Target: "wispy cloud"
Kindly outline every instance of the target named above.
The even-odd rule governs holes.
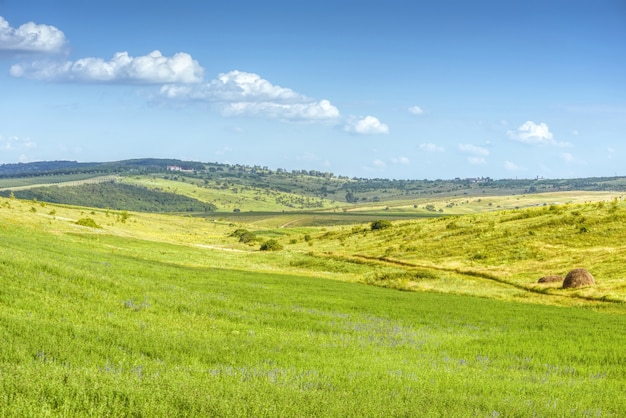
[[[344,131],[351,132],[361,134],[389,134],[389,128],[387,124],[383,123],[373,116],[368,116],[361,118],[350,118],[344,127]]]
[[[467,159],[470,164],[475,165],[481,165],[486,164],[486,159],[482,157],[468,157]]]
[[[419,148],[424,151],[431,152],[445,152],[445,148],[432,143],[423,143],[419,145]]]
[[[22,151],[32,149],[37,147],[37,144],[29,138],[21,138],[14,136],[4,137],[0,134],[0,151]]]
[[[409,113],[413,114],[414,115],[421,115],[424,113],[423,109],[419,106],[412,106],[408,108]]]
[[[488,156],[490,151],[486,148],[470,144],[459,144],[458,146],[459,150],[463,152],[463,153],[480,156]]]
[[[560,154],[560,158],[566,165],[575,166],[586,166],[587,162],[583,159],[572,154],[572,153],[567,152]]]
[[[392,158],[391,161],[393,164],[400,165],[406,165],[410,164],[410,159],[406,157],[398,157],[396,158]]]
[[[525,169],[521,167],[514,163],[510,161],[506,161],[504,164],[504,168],[509,171],[521,171]]]
[[[106,61],[100,58],[83,58],[76,61],[55,62],[51,61],[35,61],[30,64],[16,64],[11,67],[10,74],[15,77],[20,77],[57,82],[140,84],[190,83],[202,82],[204,70],[188,53],[180,52],[170,57],[163,56],[160,51],[156,50],[146,55],[132,58],[127,52],[118,52],[110,60]]]
[[[478,146],[471,144],[459,144],[458,147],[460,151],[468,155],[467,160],[470,164],[475,165],[481,165],[486,164],[486,158],[489,154],[489,150],[486,148]]]
[[[383,161],[379,159],[377,159],[372,162],[372,164],[373,166],[378,169],[385,169],[387,166],[387,164]]]
[[[53,26],[28,22],[16,28],[11,27],[8,22],[0,15],[0,51],[7,51],[17,53],[59,53],[67,43],[64,33],[60,30]]]

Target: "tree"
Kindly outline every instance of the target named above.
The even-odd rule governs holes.
[[[345,197],[347,202],[351,203],[355,203],[358,202],[358,198],[355,196],[353,192],[349,191],[350,192],[347,192]]]

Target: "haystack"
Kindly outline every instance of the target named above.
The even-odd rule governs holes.
[[[570,271],[566,276],[563,282],[562,288],[573,288],[585,286],[594,285],[595,283],[594,277],[585,269],[581,268],[577,268]]]
[[[562,276],[558,275],[549,275],[547,276],[541,277],[538,281],[538,283],[546,283],[563,282],[564,278]]]

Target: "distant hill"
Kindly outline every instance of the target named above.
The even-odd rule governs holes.
[[[70,176],[105,176],[109,175],[126,176],[149,176],[193,184],[199,187],[218,191],[229,196],[241,195],[241,191],[261,191],[287,193],[299,196],[357,205],[411,200],[435,197],[472,197],[570,191],[626,191],[626,177],[606,177],[575,179],[494,179],[482,177],[444,180],[414,179],[352,178],[314,170],[297,170],[271,169],[265,166],[254,166],[234,164],[207,163],[169,159],[143,158],[109,162],[79,163],[75,161],[54,161],[0,165],[0,189],[14,186],[16,182],[8,179],[28,179],[27,185],[36,185],[44,183],[64,183],[63,178],[52,181],[41,181],[37,178],[52,180],[52,176],[67,176],[68,182],[72,180]],[[56,197],[51,196],[52,191],[40,192],[53,202],[70,203],[62,200],[69,196],[69,191],[55,191]]]
[[[27,163],[5,164],[0,165],[0,177],[11,177],[40,176],[58,174],[71,174],[95,172],[102,173],[148,172],[159,171],[165,171],[168,167],[178,167],[188,170],[201,170],[206,167],[203,163],[170,159],[160,159],[147,158],[143,159],[135,159],[112,162],[95,162],[81,163],[74,161],[48,161]]]
[[[33,188],[27,190],[5,191],[0,191],[0,196],[7,197],[12,193],[15,198],[26,200],[35,200],[43,202],[119,210],[126,210],[144,212],[211,212],[216,209],[215,205],[197,200],[180,194],[158,191],[136,186],[111,182],[99,184],[85,184],[77,186],[67,187],[52,186]]]
[[[0,165],[0,177],[36,176],[47,173],[68,171],[92,167],[101,163],[79,163],[75,161],[44,161],[42,162],[8,164],[4,164]]]

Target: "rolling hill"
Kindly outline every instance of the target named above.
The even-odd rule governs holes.
[[[368,198],[370,191],[350,189],[367,200],[337,202],[316,194],[325,183],[327,195],[347,193],[345,185],[361,181],[290,173],[265,174],[273,188],[245,183],[252,178],[226,169],[232,176],[216,177],[218,172],[183,172],[153,168],[151,172],[116,173],[112,191],[93,184],[38,187],[36,180],[25,190],[10,190],[0,203],[0,411],[9,416],[209,416],[528,416],[620,416],[626,414],[623,322],[626,314],[626,280],[622,268],[626,253],[626,211],[618,179],[587,181],[595,190],[516,193],[520,188],[491,190],[474,182],[467,189],[454,189],[456,181],[441,182],[441,192],[408,194],[387,184],[375,192],[388,200]],[[576,266],[590,270],[597,285],[564,290],[559,283],[537,284],[542,275],[563,275]],[[167,215],[162,206],[142,212],[130,210],[136,189],[166,197]],[[86,196],[82,202],[59,199],[59,203],[17,198],[18,192],[41,190]],[[213,212],[192,211],[181,214],[182,198],[217,207]],[[99,192],[104,203],[114,195],[124,196],[117,209],[93,205]],[[263,242],[277,242],[279,251],[260,251]],[[319,202],[322,208],[299,208],[295,202]]]

